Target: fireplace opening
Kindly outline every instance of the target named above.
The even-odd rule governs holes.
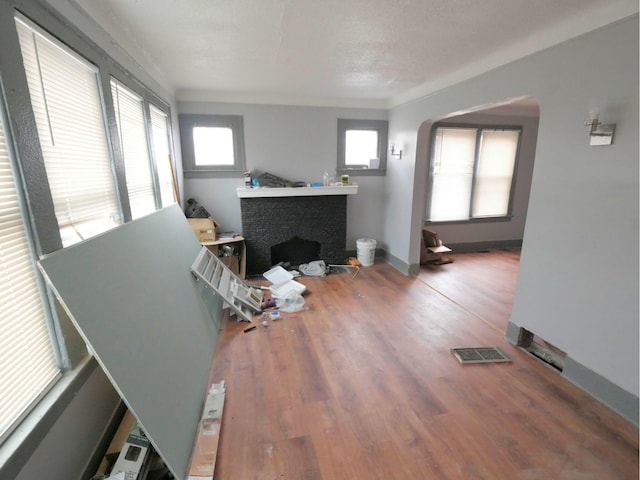
[[[320,253],[321,251],[321,245],[318,241],[308,240],[295,236],[293,238],[274,245],[270,247],[272,265],[287,264],[292,267],[297,267],[302,264],[304,264],[321,259]]]

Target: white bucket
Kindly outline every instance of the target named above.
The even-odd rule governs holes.
[[[364,266],[370,266],[374,264],[376,244],[376,240],[372,239],[360,238],[362,239],[357,239],[356,246],[357,244],[357,258],[360,263]]]

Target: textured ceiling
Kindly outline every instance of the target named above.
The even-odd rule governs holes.
[[[106,30],[114,41],[151,74],[163,79],[164,84],[180,99],[205,96],[219,100],[319,104],[336,104],[357,101],[374,105],[393,105],[430,92],[637,12],[637,0],[141,0],[71,0]]]

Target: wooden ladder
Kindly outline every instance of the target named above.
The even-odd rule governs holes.
[[[261,289],[249,286],[244,283],[206,247],[202,247],[191,267],[192,274],[199,280],[203,281],[224,299],[226,306],[239,316],[238,321],[243,320],[251,322],[253,313],[261,310],[261,304],[263,293]]]

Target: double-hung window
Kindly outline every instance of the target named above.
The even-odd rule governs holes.
[[[14,173],[0,115],[0,440],[9,434],[13,426],[28,412],[30,408],[47,390],[60,373],[50,338],[47,314],[44,308],[42,291],[35,272],[34,255],[23,215]]]
[[[154,106],[150,105],[151,130],[152,136],[154,157],[160,188],[161,204],[163,208],[176,202],[175,183],[174,181],[173,168],[170,153],[170,141],[167,114]]]
[[[226,115],[204,115],[182,114],[179,115],[184,171],[185,177],[240,176],[245,169],[243,120],[242,116]]]
[[[382,120],[338,119],[338,157],[337,172],[354,175],[384,175],[386,169],[388,134],[388,121]]]
[[[120,146],[124,159],[126,181],[132,220],[153,212],[156,208],[156,204],[151,166],[143,99],[114,79],[111,79],[111,88]]]
[[[521,130],[520,128],[436,126],[433,137],[430,170],[426,220],[434,222],[443,221],[467,221],[476,219],[499,218],[506,218],[510,215]]]
[[[16,19],[17,27],[33,110],[35,115],[38,134],[63,246],[68,246],[103,232],[121,223],[121,214],[116,194],[115,182],[108,145],[97,71],[95,67],[34,26],[20,19]]]

